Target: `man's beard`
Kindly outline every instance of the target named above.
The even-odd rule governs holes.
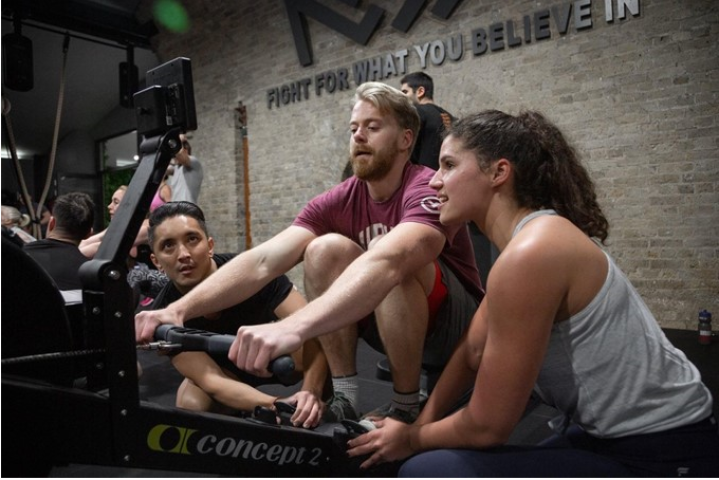
[[[359,179],[368,182],[382,180],[389,172],[393,166],[395,158],[400,151],[395,145],[379,151],[367,148],[363,149],[354,148],[350,155],[350,161],[354,175]],[[358,151],[365,152],[369,151],[373,158],[369,162],[356,159],[355,154]]]

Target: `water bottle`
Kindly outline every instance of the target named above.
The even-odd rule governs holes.
[[[699,313],[698,325],[699,343],[703,345],[707,345],[711,344],[712,340],[712,332],[711,317],[711,313],[706,310],[701,310]]]

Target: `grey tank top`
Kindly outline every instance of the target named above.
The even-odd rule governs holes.
[[[609,266],[606,280],[594,299],[584,309],[567,320],[554,325],[545,358],[534,389],[542,400],[558,409],[563,415],[549,423],[560,433],[571,423],[577,424],[590,434],[603,439],[662,431],[703,420],[712,413],[712,396],[701,380],[700,373],[684,354],[669,342],[641,297],[608,254],[604,251]],[[540,210],[528,215],[515,227],[514,236],[531,220],[543,215],[558,215],[554,210]]]

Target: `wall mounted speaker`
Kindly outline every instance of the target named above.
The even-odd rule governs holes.
[[[125,108],[133,108],[133,95],[138,91],[138,68],[136,65],[125,62],[121,62],[119,66],[120,103],[121,106]]]
[[[2,36],[2,53],[4,84],[6,88],[13,90],[26,92],[30,90],[34,87],[33,70],[33,53],[31,40],[17,33],[11,33]]]

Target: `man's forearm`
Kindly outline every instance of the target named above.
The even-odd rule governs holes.
[[[329,370],[326,358],[317,339],[310,339],[303,347],[303,365],[304,369],[303,376],[302,390],[308,391],[312,393],[318,398],[322,398],[325,384]]]
[[[253,267],[253,259],[241,255],[236,257],[215,272],[168,308],[172,309],[183,321],[202,316],[206,316],[224,310],[242,302],[256,293],[270,280],[258,275],[259,269]]]
[[[179,165],[186,167],[190,165],[190,159],[189,155],[182,151],[181,150],[174,158],[175,162]]]

